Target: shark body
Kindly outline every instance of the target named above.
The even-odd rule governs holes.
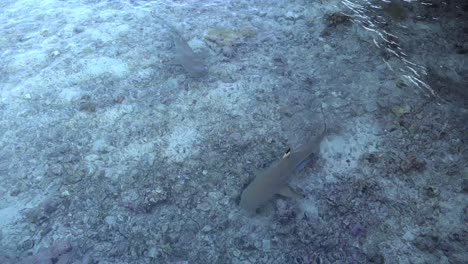
[[[191,77],[197,78],[205,76],[208,74],[208,68],[206,64],[205,58],[200,54],[194,52],[182,35],[175,27],[171,25],[163,19],[157,16],[154,16],[165,24],[169,29],[171,35],[174,48],[175,52],[175,57],[178,64],[180,64]]]
[[[287,153],[278,161],[257,176],[255,178],[243,191],[241,197],[240,206],[250,212],[255,212],[260,207],[271,199],[272,199],[275,194],[296,198],[301,196],[291,190],[288,185],[288,181],[298,167],[302,167],[303,163],[308,161],[313,154],[318,155],[320,150],[320,145],[327,133],[326,125],[324,129],[318,136],[313,138],[294,152]]]

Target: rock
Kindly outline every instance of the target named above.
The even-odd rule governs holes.
[[[414,240],[414,244],[419,250],[431,253],[435,251],[438,245],[438,237],[436,236],[421,236]]]
[[[463,179],[462,186],[462,190],[465,194],[468,193],[468,179]],[[467,176],[468,178],[468,174],[467,172],[464,173],[466,178]]]
[[[409,156],[406,160],[403,160],[400,164],[400,168],[402,172],[407,173],[413,170],[417,170],[418,171],[422,170],[425,166],[425,162],[424,161],[417,158],[416,156],[412,155],[413,156]]]
[[[145,198],[145,204],[148,204],[149,206],[153,206],[160,203],[165,201],[167,198],[167,192],[160,186],[146,193]]]
[[[55,163],[50,165],[49,170],[52,174],[57,175],[61,175],[63,172],[63,166],[61,164]]]
[[[160,248],[155,246],[154,246],[149,249],[147,254],[149,258],[153,258],[153,259],[158,257],[160,254]]]
[[[205,211],[205,212],[210,210],[210,205],[208,203],[204,202],[200,204],[197,207],[197,209],[204,211]]]
[[[346,15],[342,13],[332,13],[326,15],[324,20],[324,24],[328,27],[336,27],[339,25],[351,25],[351,20],[350,16]]]
[[[383,11],[390,16],[393,20],[398,21],[405,20],[407,17],[407,12],[405,8],[399,3],[394,2],[390,2],[390,3],[385,4],[383,8]]]
[[[210,29],[205,37],[209,41],[213,42],[221,46],[232,46],[237,45],[243,42],[246,38],[254,36],[257,34],[257,29],[252,26],[248,25],[238,29],[226,28],[218,28]]]
[[[276,206],[276,215],[278,216],[279,220],[282,224],[285,224],[295,219],[296,214],[293,207],[286,201],[282,199],[277,199],[275,204]]]
[[[210,225],[205,225],[202,229],[201,231],[205,233],[210,232],[212,229]]]
[[[33,248],[35,243],[34,244],[34,240],[30,239],[28,239],[24,241],[21,244],[21,249],[22,251],[26,251]]]
[[[269,252],[271,249],[271,240],[264,239],[263,241],[262,239],[262,250],[265,252]]]
[[[227,58],[232,58],[234,57],[236,53],[235,49],[231,46],[223,46],[221,50],[221,53]]]
[[[303,15],[297,12],[296,12],[289,10],[290,11],[286,12],[285,17],[288,21],[289,20],[295,21],[304,17]]]
[[[465,223],[468,223],[468,206],[465,206],[463,212],[463,219]]]
[[[50,55],[52,57],[58,57],[60,54],[61,53],[57,50],[55,50],[51,52]]]
[[[367,231],[365,227],[358,223],[351,225],[350,230],[351,234],[355,237],[364,237],[364,239],[367,235]]]
[[[111,226],[111,227],[116,225],[117,221],[117,218],[114,216],[106,216],[104,219],[107,224],[107,225]]]
[[[53,264],[71,264],[76,263],[74,260],[72,252],[69,252],[64,254],[60,256],[59,256],[58,260]]]
[[[99,138],[101,139],[98,139],[93,143],[92,150],[98,153],[102,153],[102,154],[110,152],[109,151],[109,145],[107,140],[103,138]]]
[[[431,198],[438,197],[440,193],[440,192],[436,187],[432,187],[431,186],[424,188],[424,191],[427,196]]]
[[[43,209],[45,214],[49,215],[56,211],[61,203],[61,200],[57,198],[52,198],[45,200],[42,205]]]
[[[378,264],[384,264],[385,262],[385,260],[382,254],[375,254],[368,256],[369,263]]]
[[[59,241],[55,243],[51,249],[51,254],[54,256],[59,256],[71,251],[72,250],[72,246],[70,242],[68,241]]]

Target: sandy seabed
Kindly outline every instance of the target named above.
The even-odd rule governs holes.
[[[141,1],[3,0],[0,5],[0,263],[394,263],[463,263],[468,257],[467,225],[468,219],[468,122],[467,5],[461,1],[441,2],[395,2],[397,6],[387,6],[381,1],[279,1],[271,0]],[[238,205],[241,192],[256,175],[282,157],[287,148],[294,150],[321,131],[324,120],[330,129],[319,154],[303,169],[288,176],[290,186],[305,198],[298,200],[277,196],[252,215]],[[209,69],[208,75],[194,79],[176,62],[169,24],[176,28],[196,54],[202,55]]]

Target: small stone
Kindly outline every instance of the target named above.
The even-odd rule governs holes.
[[[407,173],[413,170],[421,171],[425,166],[425,162],[424,161],[417,158],[416,156],[412,155],[407,158],[400,163],[400,170],[401,168],[402,172]]]
[[[411,107],[407,105],[402,105],[404,106],[396,106],[392,108],[392,112],[397,116],[400,117],[409,113],[410,113],[411,109]]]
[[[161,187],[157,187],[153,190],[149,191],[146,195],[145,200],[145,204],[146,204],[152,207],[152,206],[165,201],[167,198],[167,194],[165,190]]]
[[[295,21],[296,20],[303,18],[303,15],[296,12],[294,12],[290,10],[291,11],[289,11],[285,14],[285,18],[289,20]]]
[[[51,199],[47,199],[47,200],[43,202],[42,206],[45,214],[49,215],[56,211],[61,203],[61,201],[60,199],[52,198]]]
[[[415,235],[410,231],[406,231],[402,238],[407,241],[411,241],[415,239]]]
[[[59,256],[71,251],[72,250],[72,246],[70,242],[68,241],[58,241],[51,247],[51,251],[50,251],[53,255],[54,256]]]
[[[369,255],[368,259],[370,263],[380,264],[384,264],[385,263],[385,259],[384,259],[383,255],[379,254],[375,254],[370,256]]]
[[[151,247],[148,251],[148,257],[151,258],[157,258],[159,254],[159,250],[160,251],[158,247],[154,246],[155,247]]]
[[[60,52],[56,50],[52,52],[51,52],[50,56],[53,57],[58,57],[60,54]]]
[[[108,153],[109,151],[109,145],[106,139],[102,138],[101,138],[99,139],[98,139],[94,142],[92,147],[93,151],[100,153]]]
[[[114,216],[106,216],[105,219],[104,219],[106,223],[110,226],[115,226],[117,222],[117,218]]]
[[[340,13],[333,13],[325,15],[325,18],[324,22],[326,26],[330,28],[331,27],[335,28],[339,25],[350,25],[351,23],[351,18],[348,16],[344,14]]]
[[[81,27],[75,27],[73,30],[73,32],[77,34],[81,33],[85,31],[85,28]]]
[[[271,250],[271,240],[265,240],[267,239],[263,240],[262,241],[262,247],[263,251],[268,252]]]
[[[462,190],[464,193],[468,193],[468,179],[463,179],[462,186]],[[468,173],[465,172],[465,177],[468,176]]]
[[[80,103],[79,109],[80,111],[91,112],[96,112],[96,104],[92,102],[84,102]]]
[[[41,211],[40,208],[33,208],[26,210],[24,214],[25,218],[25,219],[28,223],[35,224],[39,223],[45,219],[42,213],[42,209]]]
[[[55,175],[61,175],[63,171],[63,169],[62,165],[58,164],[52,164],[50,167],[50,172]]]
[[[400,79],[396,81],[396,86],[401,89],[402,89],[409,86],[404,79]]]
[[[365,155],[364,156],[366,161],[367,159],[367,162],[372,163],[376,163],[379,159],[380,157],[377,155],[373,153],[369,153]]]
[[[440,191],[435,187],[429,186],[424,189],[425,194],[429,197],[431,198],[438,197],[440,195]]]
[[[23,243],[22,241],[21,248],[24,252],[25,251],[30,249],[34,247],[34,241],[30,239],[25,240]]]
[[[325,53],[328,53],[332,51],[334,49],[329,45],[327,44],[326,43],[323,47]]]
[[[45,37],[49,36],[49,31],[46,29],[42,29],[40,33],[41,36]]]
[[[85,156],[84,159],[85,160],[89,162],[91,162],[95,161],[99,159],[99,156],[95,154],[92,154]]]
[[[207,233],[205,232],[210,232],[212,229],[210,225],[205,225],[202,229],[201,231]]]
[[[468,206],[465,206],[463,210],[462,217],[465,223],[468,223]]]
[[[197,208],[198,209],[204,211],[209,211],[210,209],[210,205],[207,203],[202,203],[198,205]]]
[[[222,54],[226,57],[229,58],[233,58],[235,55],[235,51],[233,47],[231,46],[223,46],[221,50]]]
[[[114,103],[119,104],[123,102],[125,98],[125,96],[121,95],[117,95],[119,96],[114,97],[113,100]]]

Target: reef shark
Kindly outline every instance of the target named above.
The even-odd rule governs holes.
[[[153,16],[159,20],[165,25],[169,28],[170,36],[171,34],[173,44],[176,61],[182,66],[191,77],[197,78],[205,76],[208,74],[208,68],[204,56],[201,54],[195,53],[192,49],[179,31],[165,20],[158,16],[153,14]]]
[[[254,179],[243,191],[241,195],[240,206],[250,212],[254,212],[272,198],[275,194],[279,194],[283,196],[294,198],[303,197],[295,192],[287,185],[289,180],[296,170],[309,161],[312,155],[318,155],[320,150],[320,145],[327,133],[327,128],[325,123],[324,128],[321,133],[302,146],[296,151],[293,152],[289,151],[278,161],[273,164],[264,171],[257,175]]]

